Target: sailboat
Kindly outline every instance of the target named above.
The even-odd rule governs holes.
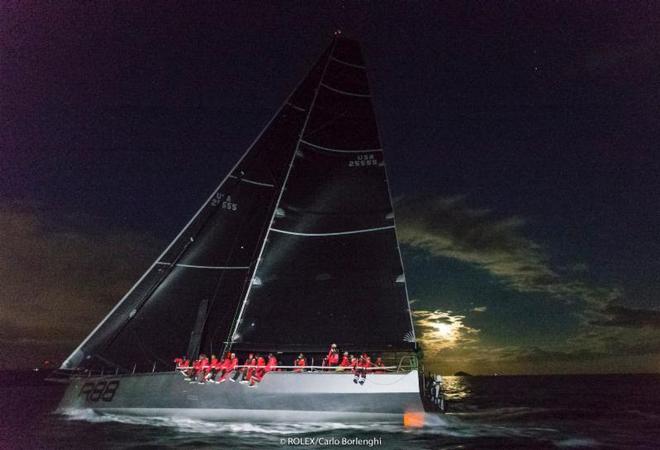
[[[423,412],[423,383],[417,356],[418,351],[385,164],[360,45],[338,34],[227,175],[171,243],[111,311],[61,365],[59,373],[67,373],[69,385],[57,411],[91,409],[100,413],[187,417],[217,420],[283,421],[380,420],[400,422],[406,414]],[[234,352],[242,359],[249,352],[273,352],[285,368],[268,373],[253,390],[243,383],[195,384],[174,368],[174,358],[184,355],[188,358]],[[335,341],[343,351],[380,355],[389,365],[382,373],[368,373],[363,384],[355,383],[352,372],[331,370],[321,364],[321,357]],[[306,354],[310,365],[298,373],[287,369],[300,351]]]

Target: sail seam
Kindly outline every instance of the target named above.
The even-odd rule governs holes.
[[[366,66],[357,64],[350,63],[342,60],[335,57],[331,57],[332,60],[345,65],[351,67],[362,69],[366,69]]]
[[[280,191],[273,210],[267,231],[263,240],[262,245],[251,277],[255,277],[266,246],[272,225],[274,221],[292,169],[294,162],[299,151],[302,138],[304,135],[317,99],[319,91],[328,68],[329,62],[336,47],[337,40],[335,39],[326,61],[313,97],[309,107],[303,124],[285,176],[281,186]],[[240,311],[235,321],[232,325],[223,353],[226,353],[234,342],[234,337],[241,322],[250,292],[254,283],[250,282],[249,286],[243,299]]]
[[[364,233],[393,229],[395,227],[392,225],[388,226],[380,227],[365,229],[355,230],[339,232],[319,233],[306,233],[294,232],[280,229],[272,228],[272,226],[269,230],[285,234],[300,236],[320,237],[327,236],[331,236],[348,235]]]
[[[311,143],[301,138],[302,143],[315,148],[326,151],[344,153],[359,153],[378,152],[382,152],[382,148],[374,149],[340,149],[330,148]]]
[[[319,84],[329,90],[330,90],[343,95],[358,97],[366,98],[370,98],[372,94],[365,94],[346,91],[335,88],[324,83]]]

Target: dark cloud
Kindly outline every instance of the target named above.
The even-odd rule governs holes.
[[[525,236],[523,229],[525,221],[518,217],[498,218],[490,209],[476,209],[467,205],[464,197],[450,197],[418,196],[399,199],[396,204],[399,239],[404,243],[427,251],[434,255],[455,259],[482,268],[516,291],[544,293],[563,299],[580,299],[598,308],[620,295],[616,289],[593,286],[572,278],[575,274],[586,271],[583,263],[578,266],[579,270],[570,271],[568,277],[564,271],[554,268],[546,251],[542,246]]]
[[[594,320],[590,322],[593,325],[615,327],[625,327],[632,328],[647,327],[660,329],[660,311],[656,310],[627,308],[623,306],[610,305],[602,311],[605,318],[598,320]]]
[[[4,237],[0,252],[0,366],[29,366],[40,360],[63,358],[95,326],[146,268],[162,245],[149,235],[124,230],[91,228],[89,218],[80,217],[78,223],[85,223],[85,228],[72,226],[76,221],[73,217],[45,218],[34,209],[23,206],[0,206],[0,234]]]

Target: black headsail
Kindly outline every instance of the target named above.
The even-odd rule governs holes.
[[[249,284],[261,246],[277,201],[311,103],[330,52],[329,47],[230,172],[175,239],[106,317],[62,364],[63,369],[86,367],[111,367],[123,370],[138,370],[171,368],[172,358],[192,352],[220,352]]]
[[[340,39],[335,41],[325,65],[280,193],[245,300],[237,315],[229,340],[232,348],[238,350],[323,351],[332,341],[349,350],[396,350],[413,348],[415,340],[384,161],[360,46],[352,40]]]

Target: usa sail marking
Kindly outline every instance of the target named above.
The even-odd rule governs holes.
[[[348,162],[348,166],[351,167],[370,166],[374,166],[378,165],[378,161],[373,154],[361,154],[357,155],[356,159]]]
[[[232,199],[230,195],[226,195],[218,191],[211,201],[211,206],[216,207],[219,205],[224,209],[231,211],[237,211],[238,205],[236,202],[232,202]]]

